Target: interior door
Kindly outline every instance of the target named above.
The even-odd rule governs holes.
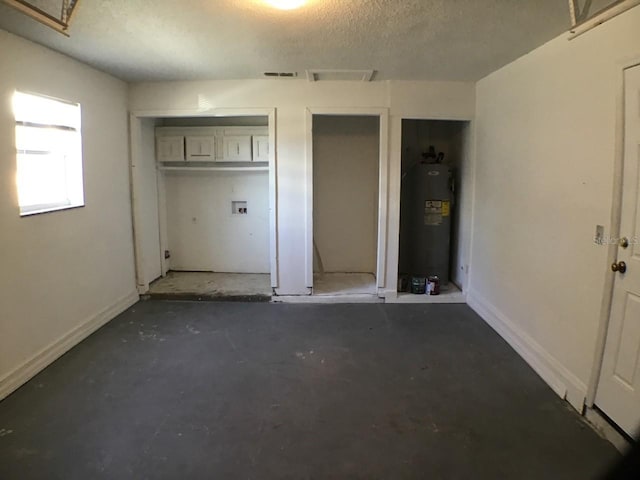
[[[630,435],[638,438],[640,433],[640,218],[640,66],[625,71],[625,146],[623,174],[623,196],[621,226],[617,261],[612,267],[616,273],[613,300],[602,368],[595,404],[620,427]]]

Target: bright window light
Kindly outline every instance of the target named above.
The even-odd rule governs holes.
[[[80,105],[41,96],[18,92],[14,92],[13,105],[16,125],[15,129],[17,172],[17,186],[20,215],[22,216],[84,206],[82,161],[81,116]]]

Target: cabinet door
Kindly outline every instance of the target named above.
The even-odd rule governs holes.
[[[186,161],[215,161],[215,136],[186,136]]]
[[[224,145],[224,156],[223,161],[228,162],[250,162],[252,159],[252,152],[251,135],[244,135],[242,136],[225,136],[223,141]]]
[[[157,162],[168,162],[183,161],[185,160],[184,151],[184,136],[162,136],[157,138]]]
[[[253,162],[269,162],[269,136],[253,136]]]

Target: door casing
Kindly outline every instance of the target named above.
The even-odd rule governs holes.
[[[213,108],[206,110],[199,109],[179,110],[144,110],[131,112],[129,118],[130,140],[130,176],[135,258],[137,288],[139,293],[146,293],[149,289],[149,283],[144,274],[144,248],[140,236],[135,233],[143,213],[137,195],[139,190],[136,165],[138,165],[141,159],[139,148],[141,140],[140,127],[140,120],[144,118],[216,117],[264,116],[268,117],[268,131],[273,147],[269,152],[268,160],[269,166],[269,203],[270,273],[271,285],[274,289],[279,287],[277,202],[277,138],[276,134],[277,110],[273,108]],[[162,213],[159,213],[160,237],[160,252],[164,252],[167,248],[166,222]],[[161,208],[164,201],[164,186],[158,174],[158,203]],[[161,255],[161,271],[164,276],[167,270],[165,256]]]
[[[306,111],[306,181],[305,250],[305,275],[306,285],[311,295],[313,287],[313,115],[349,116],[373,116],[378,117],[380,122],[379,139],[379,184],[378,207],[378,224],[377,229],[378,237],[376,279],[378,295],[383,296],[386,283],[386,269],[387,247],[389,174],[389,108],[324,108],[308,107]]]

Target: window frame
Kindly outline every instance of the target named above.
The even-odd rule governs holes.
[[[84,163],[82,131],[82,108],[80,103],[22,90],[15,90],[13,98],[14,128],[16,172],[16,186],[17,200],[20,217],[25,217],[66,210],[81,208],[85,207],[84,178]],[[22,204],[20,189],[26,187],[21,183],[20,174],[21,163],[26,161],[20,158],[21,155],[62,155],[63,169],[62,174],[65,184],[61,186],[67,198],[63,201],[53,201],[45,203]],[[39,128],[53,132],[58,131],[71,133],[75,137],[65,142],[73,142],[64,148],[55,148],[51,150],[32,150],[28,148],[28,142],[19,144],[20,129]],[[21,111],[18,105],[20,98],[24,100],[30,98],[36,103],[41,100],[44,107],[45,102],[55,102],[61,109],[65,106],[73,107],[74,111],[66,121],[41,123],[37,121],[31,121],[35,115]],[[65,143],[62,138],[57,141]]]

